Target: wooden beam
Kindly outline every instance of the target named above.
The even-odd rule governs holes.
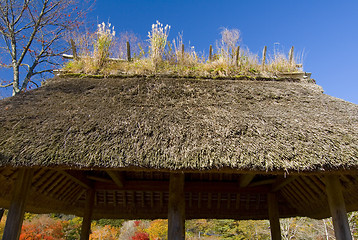
[[[92,176],[88,175],[90,176],[86,176],[86,178],[91,180],[96,181],[107,183],[111,183],[112,181],[113,180],[101,177],[96,176]]]
[[[281,239],[281,235],[279,217],[279,212],[276,194],[274,193],[268,193],[267,197],[268,201],[269,221],[270,221],[271,239],[274,240],[279,240]]]
[[[239,178],[239,185],[241,188],[246,187],[249,185],[255,176],[255,174],[243,174],[245,175],[240,175]]]
[[[248,186],[249,187],[254,187],[266,185],[272,185],[275,181],[275,179],[264,179],[266,180],[262,180],[250,183]]]
[[[258,193],[256,192],[264,193],[268,193],[270,190],[270,186],[251,186],[240,188],[238,188],[238,184],[235,182],[220,182],[215,181],[211,182],[191,182],[185,185],[185,192],[203,192],[214,193],[218,192],[225,193]],[[159,192],[163,191],[165,192],[169,191],[169,181],[145,180],[126,180],[124,188],[119,188],[117,184],[113,183],[95,182],[94,185],[96,190],[115,190],[138,191],[150,191]],[[263,184],[263,182],[260,182],[256,184]],[[263,180],[265,184],[269,183]],[[270,179],[269,182],[273,182]]]
[[[84,215],[82,224],[80,240],[88,240],[89,238],[90,233],[91,229],[92,211],[94,203],[95,195],[95,190],[91,188],[86,191],[86,200],[85,204]]]
[[[21,231],[22,224],[25,211],[25,207],[26,201],[31,185],[34,170],[22,168],[18,170],[18,174],[14,185],[12,199],[9,210],[4,230],[3,239],[10,240],[18,240],[20,235]]]
[[[123,172],[115,171],[106,171],[107,173],[112,179],[119,188],[123,188],[124,187],[124,183],[125,181]]]
[[[57,172],[59,172],[67,177],[78,184],[88,189],[91,189],[90,182],[90,180],[86,179],[81,173],[81,176],[79,172],[75,173],[67,171],[60,170]]]
[[[325,177],[325,179],[327,196],[332,218],[335,234],[337,240],[348,240],[352,238],[349,226],[348,221],[343,195],[340,181],[337,176],[333,175],[329,175]]]
[[[173,240],[185,240],[185,203],[184,186],[185,178],[184,173],[170,173],[169,196],[168,220],[168,239]]]
[[[272,192],[274,192],[278,191],[284,187],[288,184],[295,180],[298,177],[296,176],[291,176],[286,178],[282,177],[277,177],[276,181],[272,186]]]

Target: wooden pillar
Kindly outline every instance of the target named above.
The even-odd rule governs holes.
[[[127,40],[126,44],[127,52],[127,61],[131,61],[131,53],[130,48],[130,44]]]
[[[11,204],[10,205],[3,236],[2,240],[18,240],[20,235],[21,231],[22,224],[25,211],[26,198],[27,198],[31,184],[33,173],[33,169],[28,169],[22,168],[18,170],[18,171],[14,186]]]
[[[266,58],[267,46],[265,46],[263,50],[262,57],[262,67],[264,68],[266,60]]]
[[[91,188],[86,191],[86,198],[84,214],[81,231],[81,234],[80,239],[83,240],[88,240],[89,238],[91,228],[92,212],[94,211],[92,211],[94,203],[95,194],[95,190]]]
[[[73,39],[70,39],[71,46],[73,55],[73,59],[75,60],[79,60],[78,59],[77,51],[75,43]]]
[[[183,43],[181,46],[181,60],[183,63],[184,59],[185,54],[184,56],[184,54],[185,48]]]
[[[209,61],[212,61],[212,45],[210,45],[209,50]]]
[[[240,46],[237,46],[236,53],[235,65],[238,66],[239,65],[240,53]]]
[[[268,201],[268,206],[269,216],[271,235],[271,239],[274,240],[280,240],[281,238],[281,234],[279,218],[279,212],[276,194],[274,193],[268,193],[268,197],[267,195]]]
[[[289,52],[289,63],[292,64],[293,62],[294,46],[292,46]]]
[[[335,234],[337,240],[348,240],[352,238],[349,226],[348,221],[343,195],[340,182],[337,176],[333,175],[329,175],[325,177],[326,188],[328,200],[329,205],[333,223]]]
[[[185,206],[184,183],[184,173],[170,173],[169,194],[169,198],[168,221],[168,240],[185,240]]]

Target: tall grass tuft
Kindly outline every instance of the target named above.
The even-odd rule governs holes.
[[[96,33],[97,37],[95,40],[94,45],[94,59],[98,68],[102,68],[105,62],[109,57],[110,53],[110,49],[113,39],[115,36],[114,26],[113,25],[111,29],[111,25],[109,22],[107,26],[103,21],[102,24],[98,24],[97,35]]]
[[[240,31],[237,29],[231,29],[223,28],[221,32],[221,39],[218,46],[219,50],[220,56],[228,65],[233,65],[235,59],[237,46],[239,46],[240,35]]]
[[[104,23],[98,25],[97,33],[93,34],[86,34],[79,37],[76,41],[76,45],[86,46],[86,49],[80,51],[79,59],[69,62],[64,69],[71,72],[109,75],[124,74],[172,74],[180,76],[203,77],[257,76],[272,77],[279,77],[282,73],[302,71],[297,66],[297,57],[290,61],[285,53],[275,46],[273,53],[268,55],[264,68],[260,62],[258,55],[250,52],[248,48],[241,46],[241,35],[239,29],[231,29],[223,28],[221,32],[221,38],[217,43],[217,51],[211,60],[207,61],[203,55],[197,53],[194,47],[189,45],[183,48],[183,34],[179,34],[177,38],[169,42],[168,37],[170,30],[169,24],[164,26],[157,20],[148,34],[148,49],[135,34],[126,32],[120,34],[118,39],[115,38],[115,32],[113,27]],[[128,62],[122,59],[126,56],[126,42],[131,42],[131,48],[133,55],[132,61]],[[110,56],[114,51],[121,59],[109,59]],[[239,47],[239,55],[237,53]]]
[[[170,28],[169,24],[164,27],[163,26],[159,21],[156,21],[156,23],[152,25],[152,29],[148,34],[150,45],[150,55],[155,69],[157,69],[158,65],[158,64],[162,62],[165,49],[167,42],[168,35],[169,35]]]

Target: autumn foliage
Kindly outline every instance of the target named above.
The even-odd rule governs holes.
[[[63,223],[54,219],[48,217],[44,215],[23,224],[21,234],[19,239],[22,240],[57,240],[64,239]]]

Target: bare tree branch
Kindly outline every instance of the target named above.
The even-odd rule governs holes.
[[[11,64],[1,64],[0,67],[11,67],[13,70],[13,78],[12,82],[13,90],[13,95],[23,91],[29,83],[33,82],[32,77],[52,72],[54,66],[59,66],[55,58],[62,59],[61,56],[68,48],[62,49],[59,44],[64,41],[65,32],[80,23],[80,18],[84,12],[77,7],[84,3],[81,0],[0,0],[0,33],[2,37],[0,40],[0,50],[8,52],[4,62]],[[84,0],[89,3],[94,0]]]
[[[9,87],[13,85],[13,83],[11,83],[4,85],[0,85],[1,88],[4,88]]]

